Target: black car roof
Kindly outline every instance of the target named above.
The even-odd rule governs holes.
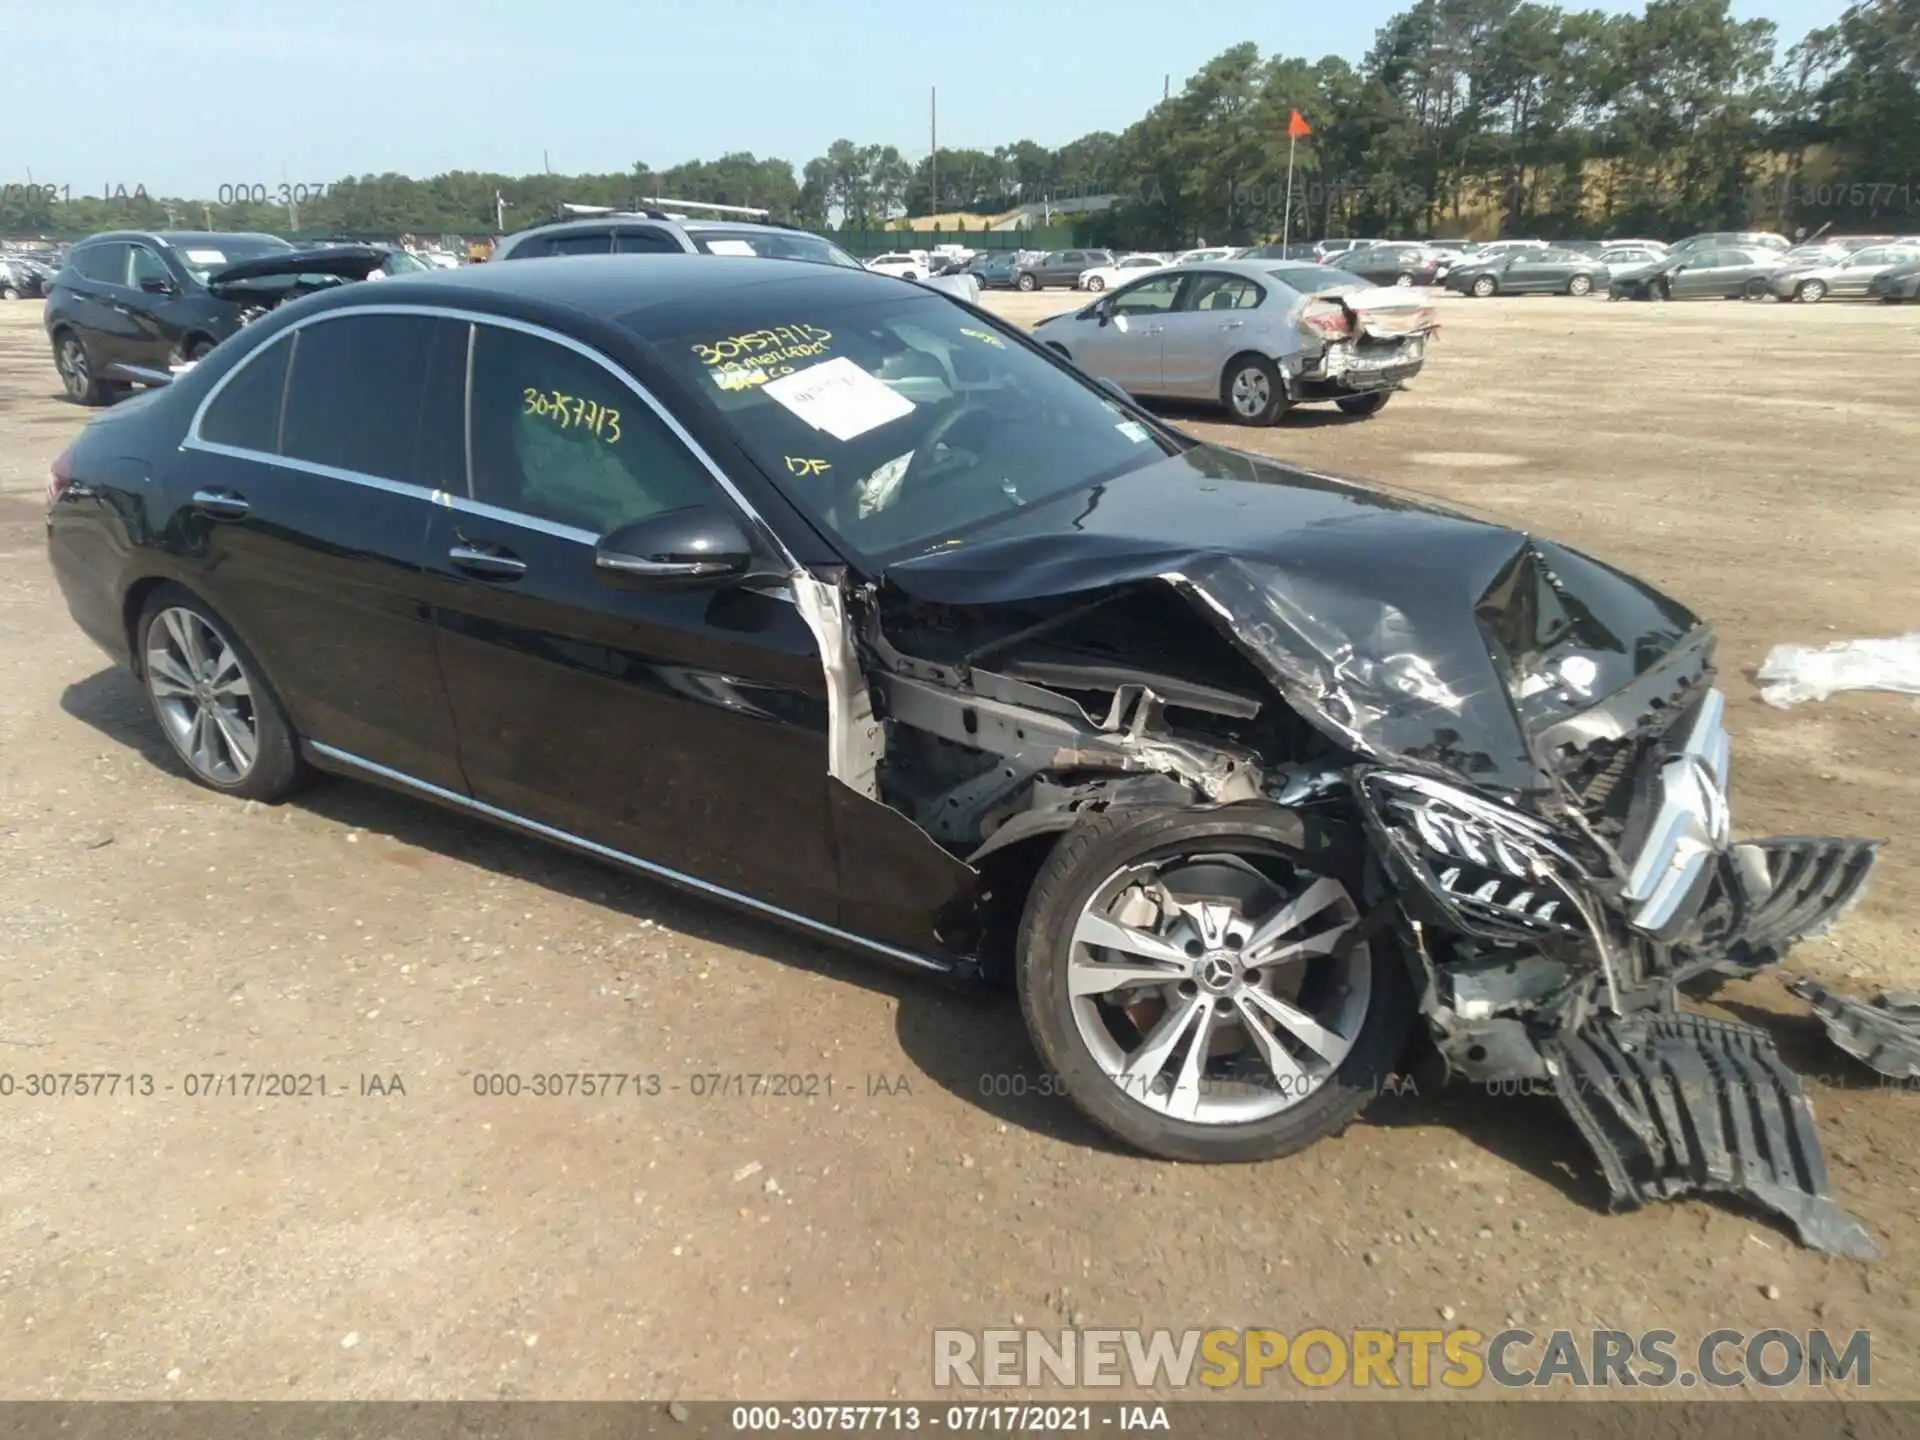
[[[895,294],[926,295],[926,288],[869,271],[802,261],[687,254],[679,255],[579,256],[542,259],[538,264],[490,263],[389,278],[373,289],[352,285],[325,297],[329,305],[414,303],[456,307],[489,296],[561,306],[590,317],[612,321],[659,304],[704,296],[735,295],[754,286],[776,291],[783,302],[803,306],[814,300],[830,303]]]
[[[167,248],[217,247],[221,243],[235,240],[268,241],[291,245],[280,237],[262,232],[160,231],[115,230],[94,234],[76,242],[73,248],[96,243],[138,241]]]

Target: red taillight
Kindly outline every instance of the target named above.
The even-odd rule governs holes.
[[[1351,333],[1351,321],[1344,307],[1335,305],[1312,308],[1302,315],[1301,323],[1304,328],[1323,338],[1330,339],[1347,338]]]
[[[47,504],[50,509],[72,483],[72,451],[69,447],[60,453],[52,463],[47,488]]]

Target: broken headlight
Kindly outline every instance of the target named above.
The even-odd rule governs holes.
[[[1583,867],[1545,823],[1467,790],[1419,776],[1376,771],[1361,779],[1360,790],[1365,815],[1383,847],[1453,924],[1467,933],[1503,940],[1539,940],[1548,936],[1587,934],[1582,905],[1575,897]]]

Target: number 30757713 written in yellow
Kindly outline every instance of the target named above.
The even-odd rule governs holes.
[[[621,437],[620,411],[580,397],[569,396],[557,390],[544,391],[528,386],[523,392],[523,414],[535,415],[552,420],[563,429],[583,429],[609,443],[617,443]]]

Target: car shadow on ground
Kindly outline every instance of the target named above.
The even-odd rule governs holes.
[[[710,944],[736,949],[886,996],[894,1002],[896,1035],[905,1055],[925,1079],[1008,1124],[1075,1146],[1119,1154],[1134,1154],[1083,1118],[1033,1051],[1010,986],[961,993],[934,977],[907,972],[834,947],[564,848],[375,785],[328,776],[287,802],[344,827],[491,871]],[[1594,1159],[1558,1102],[1546,1093],[1509,1093],[1516,1088],[1440,1082],[1437,1069],[1415,1049],[1403,1074],[1388,1080],[1362,1117],[1363,1125],[1387,1128],[1443,1127],[1521,1170],[1547,1181],[1587,1209],[1605,1210],[1608,1192]],[[159,732],[137,682],[115,667],[67,687],[60,702],[67,713],[188,785],[192,777]],[[1784,1015],[1715,996],[1715,1004],[1775,1034],[1788,1064],[1806,1074],[1869,1073],[1829,1047],[1815,1017]]]
[[[747,952],[887,996],[895,1003],[895,1032],[908,1059],[927,1081],[973,1103],[1002,1122],[1077,1146],[1123,1152],[1058,1093],[1028,1041],[1014,995],[1006,987],[963,993],[934,976],[917,974],[818,942],[769,920],[730,911],[721,903],[683,894],[670,885],[414,797],[358,781],[322,776],[287,802],[334,824],[491,871],[700,941]],[[117,744],[129,747],[185,785],[195,782],[161,735],[136,680],[115,667],[67,687],[60,702],[64,711]]]

